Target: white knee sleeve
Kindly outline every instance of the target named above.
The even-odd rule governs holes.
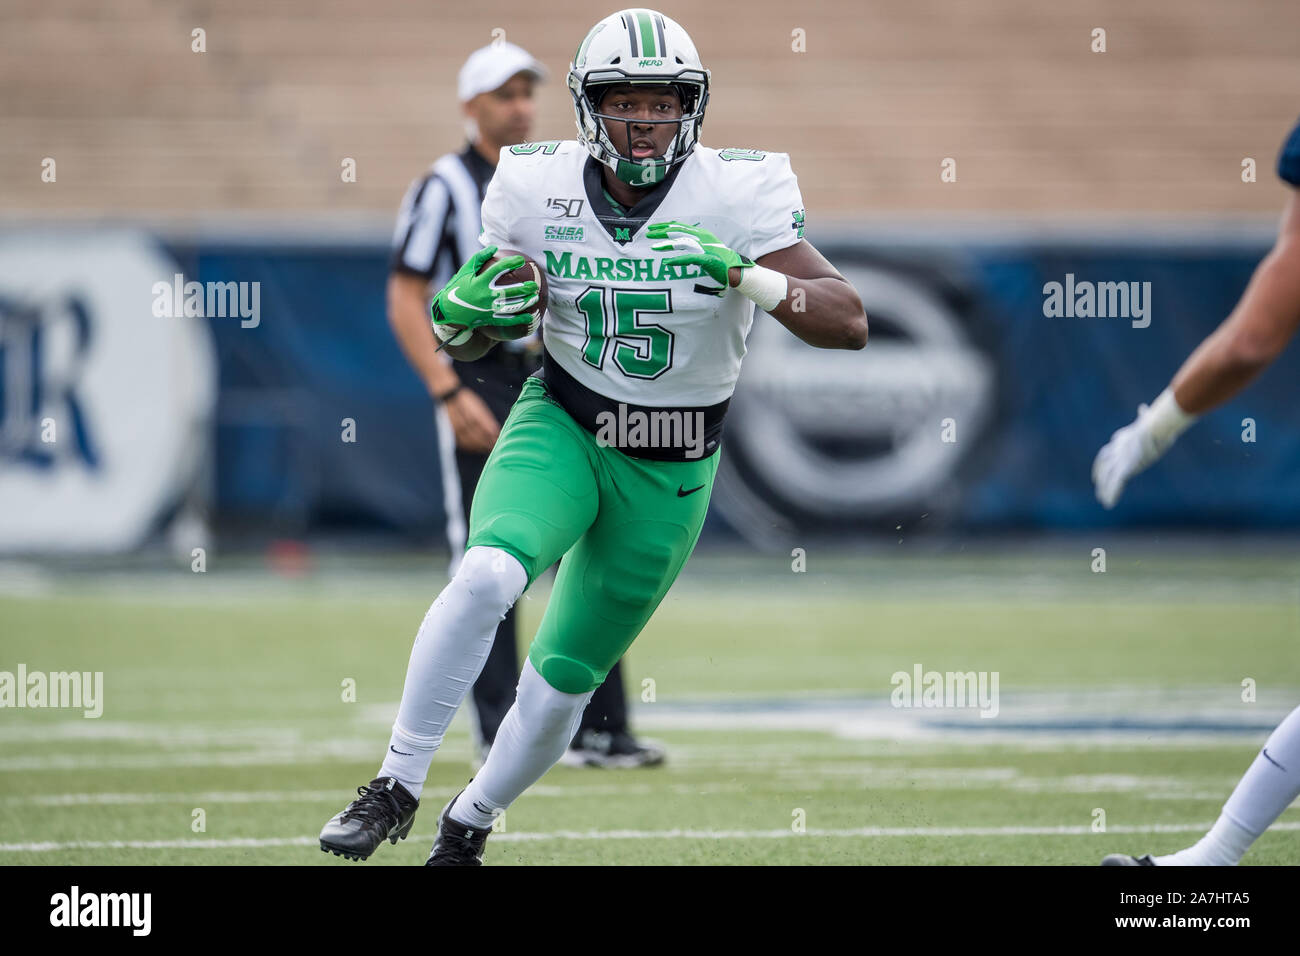
[[[466,552],[454,577],[448,587],[469,599],[470,606],[486,614],[495,614],[495,622],[500,621],[521,595],[527,583],[527,572],[514,556],[500,549],[476,545]]]

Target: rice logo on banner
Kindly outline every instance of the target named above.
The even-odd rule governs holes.
[[[0,551],[117,551],[137,546],[196,484],[210,441],[208,424],[215,406],[215,364],[207,320],[153,314],[154,285],[177,274],[176,263],[147,238],[131,232],[88,233],[52,231],[0,239],[0,503]]]

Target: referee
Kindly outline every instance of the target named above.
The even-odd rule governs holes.
[[[502,41],[471,53],[458,75],[458,93],[470,140],[460,153],[443,155],[407,190],[396,225],[387,291],[389,321],[403,351],[435,400],[438,438],[453,572],[463,553],[473,492],[504,420],[525,379],[541,365],[540,332],[520,341],[501,342],[483,357],[473,362],[454,361],[438,351],[429,316],[430,297],[480,248],[480,206],[501,148],[528,141],[535,116],[534,87],[548,71],[519,46]],[[579,766],[652,766],[663,762],[664,749],[654,742],[636,739],[629,731],[620,664],[616,665],[590,701],[564,763]],[[472,690],[480,758],[485,755],[514,699],[518,675],[516,615],[513,607],[499,626],[490,654]]]

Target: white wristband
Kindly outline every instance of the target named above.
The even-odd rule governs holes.
[[[788,293],[788,280],[785,274],[757,265],[742,269],[741,280],[736,287],[736,291],[754,301],[759,308],[769,312],[785,299]]]
[[[1161,447],[1166,447],[1197,420],[1197,416],[1187,413],[1178,405],[1171,388],[1166,388],[1153,402],[1144,415],[1147,431]]]

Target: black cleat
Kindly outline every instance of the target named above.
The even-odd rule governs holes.
[[[1111,854],[1103,858],[1100,865],[1105,866],[1157,866],[1154,860],[1149,854],[1139,858],[1128,855],[1120,854]]]
[[[356,861],[367,859],[386,838],[395,844],[409,834],[419,802],[394,777],[382,777],[373,779],[368,786],[358,787],[359,799],[353,801],[325,825],[320,834],[321,850]]]
[[[438,830],[426,866],[481,866],[485,843],[491,829],[474,827],[458,822],[448,815],[459,794],[443,808],[438,821]]]
[[[643,738],[639,739],[627,732],[612,733],[587,728],[577,734],[561,760],[564,765],[579,767],[625,768],[658,766],[664,762],[666,754],[664,746],[655,741]]]

